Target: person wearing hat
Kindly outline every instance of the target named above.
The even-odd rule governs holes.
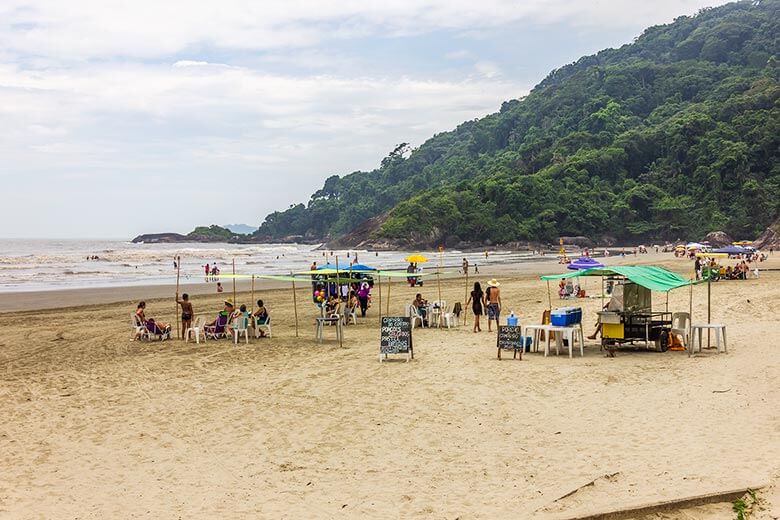
[[[212,327],[216,326],[218,318],[221,316],[228,318],[228,323],[231,317],[231,316],[235,310],[234,303],[233,305],[232,299],[229,298],[224,300],[224,310],[220,311],[217,318],[212,322],[205,325],[208,327]]]
[[[487,304],[488,326],[489,332],[492,332],[491,325],[491,321],[495,319],[498,328],[501,307],[500,284],[494,277],[487,283],[488,287],[486,295]]]

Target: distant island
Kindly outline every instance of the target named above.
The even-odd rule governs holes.
[[[309,240],[299,235],[293,235],[285,237],[274,237],[258,235],[257,230],[252,234],[237,233],[219,225],[198,226],[191,232],[187,234],[171,233],[156,233],[139,235],[132,239],[132,243],[185,243],[189,242],[212,243],[234,243],[239,244],[262,243],[304,243],[315,244],[320,242],[313,240]]]
[[[250,235],[254,233],[258,230],[258,226],[252,226],[245,224],[226,224],[221,226],[221,227],[226,229],[236,234],[243,235]]]
[[[239,235],[222,227],[197,228],[189,235],[143,235],[142,241],[319,242],[341,247],[412,249],[442,245],[461,248],[499,244],[556,243],[560,236],[584,236],[595,245],[657,243],[679,239],[699,239],[716,230],[740,240],[760,237],[763,247],[779,246],[780,211],[780,0],[745,1],[700,10],[695,16],[680,16],[671,24],[647,28],[633,43],[586,56],[551,73],[524,98],[504,102],[497,112],[436,135],[414,150],[405,142],[395,147],[373,171],[330,176],[308,201],[270,214],[251,235]]]

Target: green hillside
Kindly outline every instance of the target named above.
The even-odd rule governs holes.
[[[736,237],[754,238],[780,215],[780,55],[780,0],[736,2],[675,20],[672,24],[648,28],[634,43],[588,56],[552,72],[526,98],[504,102],[499,112],[432,137],[414,151],[401,144],[376,170],[329,177],[308,203],[268,215],[255,236],[269,238],[296,235],[323,240],[343,235],[375,216],[380,224],[371,228],[372,238],[401,240],[413,244],[529,240],[550,241],[563,234],[628,241],[701,236],[712,230],[723,230]]]

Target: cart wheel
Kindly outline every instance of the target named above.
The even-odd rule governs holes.
[[[669,345],[669,332],[666,330],[662,330],[659,337],[656,341],[656,350],[660,350],[662,352],[667,352]]]

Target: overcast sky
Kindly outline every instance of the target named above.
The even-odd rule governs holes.
[[[523,96],[552,69],[599,50],[628,43],[646,28],[724,1],[711,0],[347,0],[221,1],[161,0],[1,0],[0,7],[0,180],[3,194],[0,206],[0,237],[95,237],[130,238],[138,233],[169,231],[187,232],[199,224],[245,223],[259,225],[267,213],[307,200],[327,176],[375,168],[396,143],[408,142],[416,147],[433,134],[497,110],[503,101]]]

